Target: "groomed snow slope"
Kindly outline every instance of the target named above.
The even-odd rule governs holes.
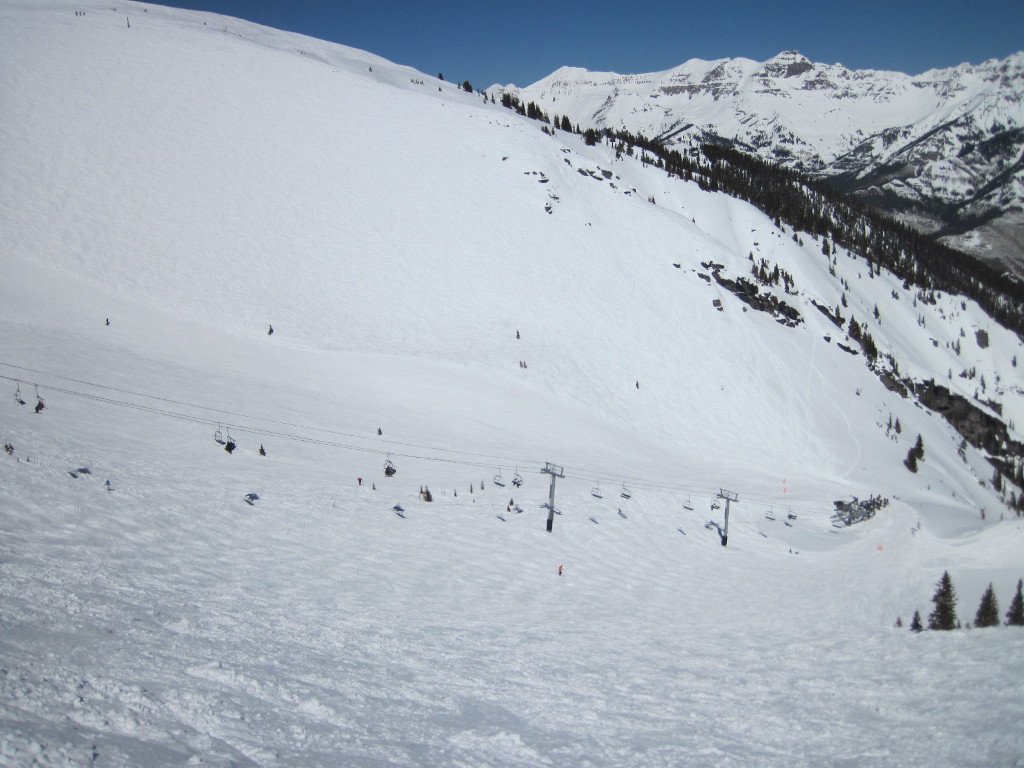
[[[0,377],[28,403],[0,405],[0,429],[15,451],[0,457],[0,759],[8,765],[645,765],[1005,765],[1024,760],[1023,634],[1010,628],[916,635],[892,629],[894,618],[927,611],[935,580],[949,568],[967,622],[990,580],[1005,610],[1023,567],[1024,524],[1002,517],[982,456],[959,457],[949,425],[885,390],[809,300],[841,301],[818,242],[798,243],[749,206],[687,185],[562,132],[555,136],[456,87],[365,53],[216,16],[148,6],[4,0],[0,15]],[[1005,390],[1004,414],[1022,421],[1017,340],[958,299],[920,307],[893,277],[865,277],[863,262],[841,255],[836,267],[862,320],[883,307],[875,338],[915,377],[972,365]],[[731,277],[749,275],[751,252],[793,273],[803,325],[788,329],[699,276],[714,261]],[[839,532],[829,522],[833,499],[873,494],[893,500],[874,520]],[[728,548],[705,525],[719,488],[735,491]],[[545,532],[546,460],[562,465],[553,533]],[[901,462],[919,432],[927,455],[915,476]],[[211,436],[229,430],[239,447],[231,456]],[[975,328],[989,331],[989,348],[971,343]],[[901,436],[885,434],[890,414],[904,425]],[[388,453],[399,469],[390,479],[380,471]],[[947,348],[967,328],[960,357]]]

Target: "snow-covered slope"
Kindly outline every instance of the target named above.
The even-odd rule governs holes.
[[[792,50],[761,63],[741,58],[712,61],[692,60],[665,72],[626,76],[565,67],[527,88],[493,87],[492,92],[510,91],[524,102],[533,101],[550,115],[564,115],[585,127],[621,129],[685,146],[694,141],[725,140],[774,161],[829,178],[867,200],[913,215],[913,220],[930,231],[947,231],[958,245],[990,255],[995,255],[1018,263],[1024,197],[1024,52],[1005,59],[926,72],[918,76],[869,70],[851,71],[839,64],[814,63]]]
[[[9,394],[0,406],[0,518],[0,756],[10,765],[785,765],[1008,764],[1024,759],[1021,632],[1011,628],[918,635],[890,628],[927,604],[938,576],[948,568],[960,592],[965,623],[989,581],[1005,608],[1024,569],[1024,527],[990,486],[992,467],[939,417],[887,390],[813,303],[847,306],[909,377],[937,376],[958,394],[997,401],[1007,422],[1024,423],[1019,340],[955,296],[924,304],[887,273],[870,277],[863,260],[840,252],[833,267],[810,236],[779,230],[759,211],[558,131],[556,135],[454,86],[361,52],[216,16],[141,5],[3,0],[0,10],[0,374]],[[792,274],[793,290],[771,289],[802,315],[796,328],[747,307],[708,275],[749,276],[752,255]],[[873,520],[839,531],[830,522],[833,500],[876,494],[891,502]],[[560,466],[553,531],[547,533],[548,461]],[[733,494],[728,547],[719,544],[723,489]],[[927,451],[916,475],[902,464],[918,433]],[[213,433],[238,443],[230,455]]]

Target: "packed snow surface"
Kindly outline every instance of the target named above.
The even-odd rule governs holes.
[[[918,306],[899,280],[840,253],[834,279],[818,242],[778,228],[759,211],[558,131],[555,135],[454,85],[358,51],[222,17],[145,5],[4,0],[0,6],[0,357],[0,436],[12,449],[0,454],[0,764],[19,766],[1004,766],[1024,763],[1024,632],[1010,627],[915,634],[892,625],[928,611],[937,578],[950,571],[966,624],[990,581],[1004,611],[1024,570],[1024,528],[990,488],[991,467],[940,418],[886,390],[810,300],[835,307],[843,297],[907,374],[922,378],[975,367],[1011,422],[1024,423],[1018,340],[958,296]],[[790,271],[803,323],[792,329],[746,307],[707,276],[712,262],[730,276],[749,276],[751,255]],[[843,530],[831,525],[832,500],[874,495],[891,501],[874,519]],[[902,464],[918,433],[927,451],[917,475]],[[551,462],[556,468],[554,529],[546,531]],[[954,375],[945,385],[970,397],[978,381]],[[729,495],[729,546],[720,544]]]

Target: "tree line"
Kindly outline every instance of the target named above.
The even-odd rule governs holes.
[[[961,624],[957,616],[956,605],[957,600],[956,592],[947,570],[936,586],[936,591],[931,599],[934,607],[929,617],[927,629],[932,630],[946,631],[960,628]],[[974,618],[973,627],[980,628],[999,626],[1001,622],[998,602],[991,582],[983,594]],[[1024,583],[1019,578],[1015,593],[1005,617],[1005,626],[1024,626]],[[915,610],[910,626],[911,631],[919,632],[925,629],[919,611]],[[903,627],[902,619],[897,618],[896,627]],[[968,629],[972,626],[969,622]]]

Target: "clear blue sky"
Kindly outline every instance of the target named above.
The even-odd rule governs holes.
[[[798,50],[814,62],[841,63],[851,69],[881,69],[917,74],[927,70],[1004,57],[1024,49],[1024,0],[820,0],[816,2],[755,0],[596,0],[584,1],[492,0],[361,0],[173,0],[161,4],[215,12],[359,48],[424,72],[484,89],[496,83],[527,86],[565,65],[622,73],[643,73],[669,69],[691,58],[711,59],[741,57],[762,61],[784,50]]]

